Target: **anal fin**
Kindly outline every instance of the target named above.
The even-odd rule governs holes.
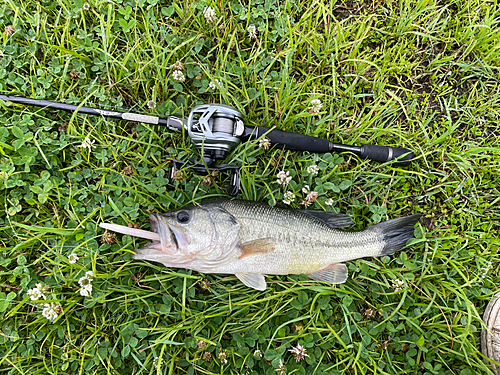
[[[246,256],[262,254],[271,252],[275,250],[275,242],[273,238],[263,238],[244,243],[239,246],[242,252],[240,259],[246,257]]]
[[[307,275],[310,278],[315,280],[322,281],[326,282],[330,284],[339,284],[344,283],[347,279],[348,274],[348,270],[346,265],[342,263],[335,263],[325,268]]]
[[[266,283],[265,278],[263,274],[247,273],[239,273],[234,275],[244,284],[249,287],[260,291],[264,291],[266,288]]]

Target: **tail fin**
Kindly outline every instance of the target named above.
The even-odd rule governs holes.
[[[419,220],[421,216],[419,213],[414,215],[394,219],[373,225],[368,228],[379,233],[383,242],[383,249],[378,256],[382,256],[391,254],[403,248],[406,244],[408,240],[414,237],[414,226]]]

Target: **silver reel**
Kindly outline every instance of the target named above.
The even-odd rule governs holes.
[[[207,165],[213,164],[216,159],[224,159],[231,150],[238,146],[241,141],[241,137],[245,130],[243,115],[237,110],[230,106],[219,104],[205,104],[196,106],[191,112],[185,125],[192,142],[197,149],[199,149]]]

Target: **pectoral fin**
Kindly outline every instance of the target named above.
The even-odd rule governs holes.
[[[235,275],[242,283],[249,287],[260,291],[264,291],[266,288],[266,283],[265,278],[263,274],[245,273],[239,273]]]
[[[344,283],[347,279],[348,274],[348,270],[346,265],[341,263],[333,264],[325,268],[315,272],[307,275],[310,278],[315,280],[322,281],[326,282],[330,284],[339,284]]]
[[[271,252],[275,250],[275,242],[273,238],[263,238],[256,240],[247,242],[239,246],[242,252],[240,259],[247,256],[267,253]]]

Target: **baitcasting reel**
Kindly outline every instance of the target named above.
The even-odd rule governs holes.
[[[203,158],[203,163],[197,162],[190,158],[187,163],[174,160],[171,164],[168,173],[168,177],[170,184],[174,183],[176,170],[181,167],[187,165],[194,171],[201,174],[214,171],[230,171],[231,175],[228,193],[231,196],[237,196],[240,186],[239,167],[231,166],[224,164],[215,165],[216,160],[220,160],[225,159],[228,154],[241,143],[241,137],[245,131],[245,127],[243,122],[244,116],[233,107],[220,104],[206,104],[196,106],[190,113],[186,122],[181,117],[169,116],[170,123],[176,122],[176,129],[184,127],[187,131],[192,143],[200,152]]]
[[[307,151],[315,153],[338,152],[351,152],[361,157],[379,162],[394,161],[394,164],[409,165],[415,155],[410,149],[375,145],[352,146],[333,143],[325,139],[258,126],[254,127],[245,126],[243,114],[233,107],[221,104],[206,104],[195,106],[187,119],[176,116],[170,116],[164,119],[159,117],[128,112],[111,111],[42,100],[0,95],[1,100],[27,105],[51,108],[55,109],[126,120],[143,123],[165,126],[172,131],[179,132],[186,130],[194,146],[199,150],[203,160],[198,162],[189,158],[187,162],[173,161],[168,172],[169,181],[173,185],[175,170],[184,166],[188,166],[198,173],[208,173],[214,171],[231,171],[231,176],[228,194],[234,196],[238,194],[240,186],[239,167],[231,166],[224,164],[216,164],[217,160],[225,159],[231,151],[237,147],[241,142],[259,138],[264,136],[269,140],[271,145],[294,151]]]
[[[187,131],[192,143],[198,150],[202,151],[203,159],[207,166],[211,166],[218,159],[225,159],[230,152],[240,144],[242,136],[245,130],[242,114],[234,108],[226,105],[218,104],[206,104],[196,106],[190,113],[187,121],[175,116],[170,116],[169,119],[176,118]]]

